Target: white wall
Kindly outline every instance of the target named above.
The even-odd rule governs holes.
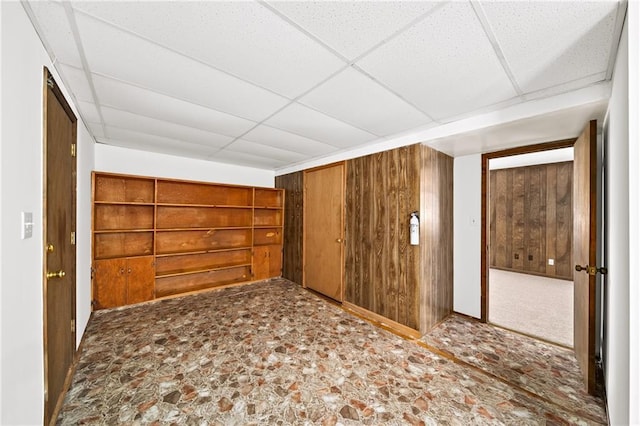
[[[53,68],[49,58],[20,3],[16,2],[0,2],[1,94],[0,190],[1,194],[0,217],[1,224],[0,249],[2,256],[0,308],[0,411],[0,424],[42,424],[44,403],[42,266],[43,246],[42,220],[43,176],[42,109],[43,66],[47,66],[62,87],[61,80]],[[78,231],[79,235],[78,250],[87,251],[88,224],[90,220],[89,189],[86,183],[93,165],[93,143],[80,120],[78,126]],[[83,331],[88,315],[89,264],[87,256],[83,252],[78,258],[78,330]],[[32,239],[20,240],[20,214],[23,210],[32,212],[35,224]],[[67,99],[72,100],[65,88],[61,87]]]
[[[454,158],[454,299],[454,311],[478,318],[481,316],[481,284],[480,279],[481,257],[480,253],[481,237],[480,215],[481,211],[481,154],[475,154]]]
[[[628,83],[629,115],[629,157],[630,177],[629,182],[630,230],[630,259],[629,264],[634,266],[630,269],[629,308],[630,316],[629,339],[629,355],[630,367],[629,371],[630,383],[629,395],[630,409],[629,420],[630,424],[640,424],[640,284],[640,272],[637,267],[640,263],[640,121],[640,81],[638,77],[640,73],[640,4],[636,1],[630,1],[628,7],[628,75],[633,76]]]
[[[607,256],[607,265],[609,272],[605,277],[605,308],[604,365],[609,413],[612,424],[629,424],[630,401],[629,397],[630,379],[630,362],[639,362],[629,358],[630,318],[630,260],[629,256],[630,236],[630,212],[629,208],[630,190],[635,190],[630,185],[630,146],[638,143],[631,143],[629,137],[629,70],[628,53],[629,41],[628,22],[625,22],[617,56],[613,77],[612,93],[604,127],[605,166],[607,171],[607,179],[605,190],[607,195],[605,241]],[[639,163],[632,163],[631,169],[637,168]],[[630,405],[637,406],[637,401]]]
[[[275,176],[274,171],[240,166],[174,156],[165,154],[153,153],[102,144],[97,144],[95,152],[95,168],[100,171],[149,176],[153,176],[243,185],[269,187],[275,187]]]
[[[94,168],[95,148],[96,144],[83,123],[79,120],[77,130],[78,145],[77,152],[77,193],[76,240],[76,331],[77,345],[79,345],[91,313],[91,205],[91,172]]]

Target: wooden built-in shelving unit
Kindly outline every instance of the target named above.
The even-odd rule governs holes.
[[[282,242],[284,210],[284,191],[280,189],[250,187],[93,172],[93,298],[94,310],[125,305],[188,292],[280,276],[282,267]]]

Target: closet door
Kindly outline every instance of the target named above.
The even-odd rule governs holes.
[[[343,298],[344,247],[345,163],[340,163],[305,171],[304,182],[304,214],[303,279],[304,286],[338,301],[342,302]]]

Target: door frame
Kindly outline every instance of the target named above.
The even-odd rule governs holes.
[[[341,212],[342,232],[342,238],[345,239],[345,206],[346,208],[344,197],[346,195],[347,161],[345,160],[303,170],[303,204],[302,227],[302,287],[307,289],[306,282],[306,239],[304,235],[306,223],[305,216],[307,205],[306,201],[307,197],[307,173],[329,168],[342,165],[343,169],[343,177],[342,181],[343,195],[343,208]],[[345,289],[345,267],[344,263],[345,259],[345,243],[340,244],[341,256],[341,284],[340,295],[341,301],[344,301]]]
[[[489,247],[488,243],[489,227],[488,217],[490,216],[489,207],[489,160],[492,159],[545,151],[571,147],[573,146],[577,138],[573,138],[513,148],[482,154],[481,167],[482,167],[481,178],[481,266],[480,274],[481,276],[481,321],[487,323],[489,311],[488,284],[489,267],[488,266]]]
[[[48,182],[48,165],[47,156],[49,143],[47,135],[48,120],[47,115],[47,107],[49,100],[49,88],[68,116],[73,123],[72,137],[77,148],[77,118],[68,103],[50,71],[44,66],[43,71],[43,125],[42,129],[43,145],[43,173],[42,180],[43,184],[42,237],[42,283],[43,305],[43,345],[44,377],[44,421],[51,405],[54,403],[52,421],[62,405],[63,398],[71,378],[72,364],[67,372],[62,392],[57,401],[49,400],[49,389],[48,376],[49,370],[48,349],[47,292],[47,279],[46,275],[48,270],[47,251],[47,231],[48,227],[47,216],[48,202],[47,198]],[[72,196],[72,226],[76,233],[77,220],[76,216],[77,204],[77,165],[72,172],[73,191]],[[76,263],[70,275],[72,300],[71,304],[72,308],[71,317],[75,324],[77,319],[76,302],[77,283],[76,278]],[[75,359],[76,349],[76,328],[73,332],[72,351]],[[53,87],[48,86],[49,78],[54,82]],[[77,164],[77,154],[73,164]],[[77,254],[73,257],[77,262]]]

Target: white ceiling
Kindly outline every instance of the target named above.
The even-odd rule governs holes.
[[[30,2],[23,3],[94,138],[101,143],[241,165],[277,170],[392,139],[418,129],[438,128],[464,118],[573,91],[610,79],[626,4],[618,1],[517,1],[497,2],[475,0],[447,2],[389,1],[154,2]],[[486,129],[461,143],[459,136],[425,142],[452,155],[485,151],[519,141],[558,137],[540,119],[523,123],[513,122],[487,136]],[[602,116],[607,103],[572,108],[560,122],[583,122],[593,115]],[[569,125],[558,133],[580,132]]]

